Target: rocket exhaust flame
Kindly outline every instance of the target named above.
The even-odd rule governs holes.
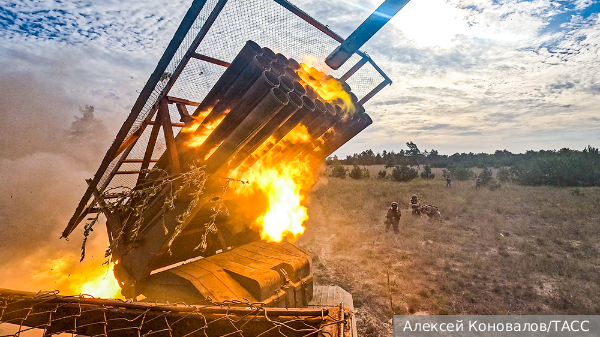
[[[121,293],[121,289],[113,273],[114,264],[105,265],[101,265],[99,261],[92,261],[80,263],[74,263],[77,259],[74,255],[67,254],[58,258],[50,260],[45,265],[43,270],[37,273],[33,277],[35,281],[40,281],[44,283],[53,283],[56,289],[65,294],[74,295],[87,295],[102,298],[122,298]]]
[[[184,144],[190,147],[198,147],[202,145],[206,139],[221,122],[228,112],[227,110],[220,118],[218,118],[212,122],[202,123],[206,117],[211,111],[213,109],[209,109],[204,111],[197,116],[190,116],[193,118],[193,122],[186,126],[180,131],[184,134],[188,134],[188,138]]]
[[[193,132],[200,126],[200,124],[196,125],[196,128],[191,128],[188,130],[182,129],[182,132],[187,133],[194,133],[184,144],[190,147],[198,147],[202,145],[206,139],[214,130],[221,122],[223,120],[224,116],[214,121],[203,125],[202,124],[201,130],[197,132]]]
[[[332,104],[340,104],[345,114],[352,115],[356,112],[356,107],[351,96],[344,88],[341,82],[330,76],[320,71],[313,67],[309,67],[306,63],[301,63],[297,73],[300,78],[300,83],[305,86],[309,86],[322,98],[326,101]]]
[[[177,154],[163,154],[145,180],[152,183],[147,194],[125,200],[121,208],[114,209],[120,219],[128,219],[122,223],[125,234],[112,240],[124,249],[113,251],[113,258],[121,261],[115,268],[119,282],[107,282],[113,278],[103,273],[90,274],[78,292],[101,296],[115,296],[110,284],[121,287],[126,298],[135,298],[139,293],[137,282],[148,282],[151,271],[198,256],[209,257],[217,252],[256,240],[253,235],[243,235],[243,226],[250,227],[265,241],[278,242],[287,239],[294,240],[304,232],[308,214],[305,203],[307,194],[318,178],[318,168],[325,157],[370,124],[370,120],[346,84],[308,65],[313,63],[310,55],[298,62],[249,41],[193,113],[192,119],[171,142],[175,144]],[[236,200],[251,207],[240,207],[238,214],[218,216],[217,205],[226,202],[236,206]],[[168,170],[175,160],[183,170],[174,174]],[[169,178],[170,187],[160,185],[165,176]],[[139,184],[133,192],[146,191]],[[140,239],[133,244],[124,238]],[[201,252],[191,249],[202,246]],[[100,274],[105,278],[98,279],[94,276]],[[94,289],[107,289],[108,293]],[[235,180],[245,182],[238,185]]]

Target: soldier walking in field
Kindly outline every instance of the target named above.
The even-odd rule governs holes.
[[[421,204],[420,206],[420,201],[416,194],[413,194],[413,195],[410,200],[410,205],[412,212],[413,215],[420,215],[420,210]]]
[[[449,175],[447,176],[446,177],[446,186],[447,188],[451,188],[451,179]]]
[[[396,202],[392,202],[391,207],[388,209],[385,222],[386,224],[386,232],[389,231],[390,226],[392,226],[395,234],[399,234],[399,223],[401,215],[401,212],[398,207],[398,203]]]
[[[475,182],[476,184],[476,189],[479,189],[481,187],[482,183],[482,181],[480,177],[478,175]]]
[[[421,208],[421,213],[427,215],[431,220],[431,218],[435,218],[439,221],[441,222],[441,214],[439,210],[436,206],[432,205],[423,205]]]

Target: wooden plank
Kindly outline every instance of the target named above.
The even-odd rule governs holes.
[[[93,188],[92,192],[94,197],[102,210],[107,219],[106,224],[109,241],[112,244],[114,237],[116,237],[118,229],[118,226],[120,222],[118,216],[112,212],[108,209],[107,205],[102,196],[96,188],[92,186]],[[86,179],[86,182],[90,187],[92,183],[92,179]]]
[[[185,123],[172,122],[171,124],[170,122],[171,127],[184,127],[185,125]],[[147,124],[150,125],[154,125],[157,123],[154,121],[148,121]],[[163,124],[159,121],[158,125],[162,125]]]
[[[180,98],[171,96],[168,96],[166,97],[170,104],[171,103],[180,103],[186,105],[194,106],[198,106],[202,103],[187,100],[185,99]]]
[[[171,125],[172,125],[168,108],[168,101],[163,98],[159,104],[159,109],[157,117],[159,117],[162,122],[165,139],[167,147],[167,153],[170,160],[171,172],[173,174],[178,174],[181,172],[178,154],[173,132]]]
[[[220,60],[204,55],[203,55],[195,52],[191,54],[191,57],[201,60],[218,65],[225,67],[229,67],[230,63]]]
[[[185,105],[180,103],[176,103],[176,106],[180,115],[180,119],[184,124],[192,122],[194,119],[195,118],[191,117]]]
[[[81,213],[78,219],[77,218],[77,223],[79,223],[84,220],[87,215],[94,212],[92,212],[92,211],[97,203],[96,201],[92,201]]]
[[[79,223],[77,221],[92,195],[92,187],[96,188],[106,170],[114,159],[118,154],[122,144],[151,95],[156,85],[160,80],[177,50],[205,4],[207,0],[194,0],[153,72],[140,94],[133,107],[130,114],[125,121],[95,174],[92,183],[85,192],[67,226],[60,237],[67,238]],[[190,49],[195,51],[205,34],[197,37]],[[179,69],[184,67],[187,59],[180,63]],[[171,78],[169,82],[174,82],[175,78]],[[209,27],[205,29],[207,31]]]
[[[146,173],[143,171],[149,168],[149,163],[153,160],[151,159],[155,146],[156,142],[160,129],[161,124],[156,122],[153,126],[145,153],[140,170],[137,181],[136,186],[142,183],[146,176]]]
[[[143,163],[143,159],[126,159],[122,161],[124,162],[122,163]],[[156,162],[159,160],[157,159],[150,159],[149,162]]]
[[[130,146],[136,142],[144,131],[144,127],[140,127],[140,128],[125,140],[119,147],[112,159],[116,158],[117,157]]]
[[[138,174],[142,171],[138,170],[127,170],[123,171],[117,171],[113,174]]]

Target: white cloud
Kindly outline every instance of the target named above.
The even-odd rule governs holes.
[[[384,142],[388,133],[408,138],[426,133],[444,135],[452,144],[454,137],[486,137],[499,140],[534,133],[540,126],[531,121],[536,117],[547,128],[569,125],[576,129],[587,130],[591,127],[576,116],[590,116],[599,102],[600,92],[598,69],[600,32],[597,13],[585,18],[579,12],[567,15],[559,30],[550,29],[553,18],[570,13],[574,9],[550,0],[516,1],[466,0],[413,0],[364,47],[390,76],[395,84],[378,94],[369,105],[378,134],[368,130],[356,141]],[[8,0],[6,8],[17,14],[13,24],[4,24],[4,40],[8,46],[27,45],[19,51],[37,57],[43,54],[43,48],[59,48],[65,44],[78,46],[77,56],[87,59],[78,69],[94,77],[94,85],[71,85],[72,95],[96,98],[111,98],[121,107],[112,109],[124,115],[142,87],[191,2],[182,0],[165,3],[154,2],[148,3],[110,1],[106,2],[79,1],[63,2],[54,1]],[[294,1],[298,6],[343,35],[347,35],[380,4],[382,0],[326,2],[311,0]],[[40,71],[51,78],[51,65],[39,65]],[[588,8],[591,2],[579,1],[574,6],[579,9]],[[118,84],[117,77],[129,83],[126,91]],[[446,123],[449,127],[432,130],[427,128]],[[72,70],[68,70],[74,82],[81,81]],[[119,73],[135,73],[135,81]],[[30,32],[19,28],[21,24],[30,27]],[[495,146],[491,140],[488,151],[493,151]],[[557,137],[568,143],[569,137]],[[124,116],[113,125],[118,126]]]
[[[575,8],[577,10],[582,10],[587,8],[593,4],[597,2],[598,1],[590,0],[574,0]]]

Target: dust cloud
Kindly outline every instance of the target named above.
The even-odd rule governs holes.
[[[109,128],[101,116],[111,116],[115,111],[108,112],[104,109],[95,109],[92,105],[111,106],[105,95],[81,94],[93,86],[106,87],[106,83],[72,76],[72,72],[66,70],[68,65],[72,70],[83,66],[69,58],[65,60],[58,56],[40,59],[14,54],[0,58],[0,270],[0,287],[27,291],[52,290],[69,291],[69,280],[77,277],[79,270],[92,264],[101,266],[108,241],[103,226],[104,222],[98,223],[87,245],[87,258],[83,263],[79,263],[80,248],[83,237],[81,228],[75,231],[67,241],[59,238],[86,188],[85,179],[91,178],[109,146],[116,131],[114,125],[121,121],[110,121]]]

